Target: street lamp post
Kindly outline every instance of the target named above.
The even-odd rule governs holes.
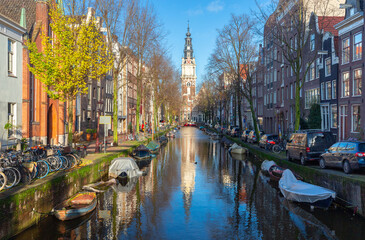
[[[95,153],[99,153],[100,152],[100,148],[99,144],[100,146],[99,137],[100,125],[99,121],[100,123],[100,118],[101,112],[103,105],[103,101],[98,101],[97,104],[97,111],[98,115],[97,124],[97,135],[96,140]]]

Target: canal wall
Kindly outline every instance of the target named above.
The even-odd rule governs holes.
[[[128,156],[131,151],[140,144],[145,144],[151,140],[150,138],[143,142],[138,142],[126,149],[121,149],[113,153],[101,154],[89,165],[78,167],[68,171],[55,173],[43,179],[39,179],[33,183],[29,185],[18,186],[0,193],[0,239],[7,239],[25,230],[38,222],[50,212],[57,205],[70,197],[80,191],[84,185],[100,180],[103,176],[107,174],[110,163],[114,158],[122,156]],[[160,135],[164,134],[165,132],[157,134]]]
[[[303,166],[296,163],[287,161],[286,159],[279,155],[262,150],[258,147],[243,143],[242,141],[226,136],[233,141],[249,149],[251,154],[255,155],[262,160],[273,160],[280,166],[290,169],[304,178],[304,181],[330,189],[336,192],[337,196],[336,201],[340,205],[350,209],[360,216],[365,217],[365,176],[348,175],[338,170],[325,170],[308,166]]]

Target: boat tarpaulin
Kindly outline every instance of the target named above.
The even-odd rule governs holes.
[[[152,141],[148,143],[146,147],[152,150],[154,150],[158,148],[159,146],[159,144],[157,142],[153,141]]]
[[[285,169],[283,173],[281,178],[279,181],[279,187],[282,193],[286,199],[299,202],[313,203],[320,200],[324,200],[330,197],[335,198],[337,194],[332,190],[315,185],[304,182],[296,179],[293,173],[289,169]]]
[[[110,166],[109,169],[109,177],[116,178],[123,172],[125,172],[128,176],[130,178],[141,176],[143,173],[139,168],[133,158],[125,157],[121,157],[123,158],[117,158],[112,161]]]
[[[262,162],[261,169],[264,171],[269,171],[270,167],[274,165],[275,165],[277,164],[273,161],[265,160]]]

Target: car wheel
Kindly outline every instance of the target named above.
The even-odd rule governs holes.
[[[306,165],[306,161],[304,156],[302,153],[300,156],[300,159],[301,165],[304,165],[302,166]]]
[[[351,167],[348,161],[346,159],[343,164],[343,169],[346,174],[350,174],[352,171]]]
[[[325,161],[322,157],[319,162],[319,165],[321,169],[325,169],[326,167]]]
[[[287,160],[289,161],[293,160],[291,159],[289,151],[286,152]]]

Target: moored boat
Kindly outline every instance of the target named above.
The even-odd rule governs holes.
[[[165,135],[170,138],[174,138],[175,137],[175,133],[174,133],[170,131],[171,132],[169,132]]]
[[[292,172],[287,168],[283,173],[281,178],[279,181],[279,187],[281,191],[285,198],[292,201],[299,202],[307,203],[314,206],[327,209],[335,198],[337,194],[332,190],[315,185],[311,184],[298,180]]]
[[[238,144],[234,143],[229,149],[230,152],[236,154],[246,154],[248,153],[248,149],[240,146]]]
[[[153,141],[150,141],[146,146],[150,151],[152,153],[157,153],[160,147],[160,146],[157,142]]]
[[[150,149],[149,149],[145,146],[144,145],[140,145],[132,151],[131,156],[136,159],[139,160],[147,160],[151,158],[151,156]]]
[[[109,168],[109,177],[112,178],[129,177],[129,178],[143,175],[143,173],[139,168],[136,162],[132,158],[128,157],[121,157],[119,158],[113,159]]]
[[[55,217],[62,221],[74,219],[85,215],[89,213],[95,209],[97,202],[96,193],[94,192],[82,192],[80,193],[79,193],[67,200],[58,205],[54,208],[53,213]]]
[[[159,143],[161,146],[167,144],[168,140],[169,139],[165,136],[161,136],[159,139]]]
[[[282,176],[283,173],[286,169],[275,164],[270,167],[268,172],[271,180],[275,181],[279,181]],[[303,178],[297,174],[295,173],[293,173],[298,180],[303,180]]]

